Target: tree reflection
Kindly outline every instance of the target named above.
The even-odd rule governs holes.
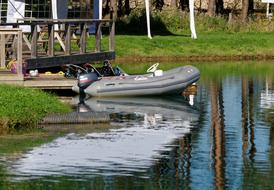
[[[192,136],[191,134],[187,134],[187,135],[179,139],[175,142],[174,141],[175,148],[170,152],[165,152],[166,156],[158,161],[157,162],[153,167],[152,173],[156,174],[153,178],[157,181],[158,187],[154,189],[172,189],[190,188],[191,182],[190,171],[191,173],[191,142]]]
[[[246,154],[250,155],[249,156],[249,159],[253,164],[256,151],[256,146],[254,142],[255,137],[254,126],[254,95],[253,97],[254,91],[254,85],[252,80],[248,80],[248,78],[246,77],[242,77],[242,151],[244,162],[245,165],[246,163]],[[249,146],[249,142],[250,144],[250,149],[248,150]]]
[[[212,81],[210,85],[211,101],[211,119],[212,125],[211,123],[212,143],[212,155],[214,162],[215,186],[216,189],[224,189],[225,187],[226,182],[225,175],[225,163],[224,159],[225,155],[225,140],[224,121],[223,98],[222,89],[222,85],[220,84],[216,84],[216,83]]]
[[[271,149],[270,150],[270,157],[272,170],[270,171],[274,171],[274,115],[272,112],[272,115],[268,117],[268,121],[271,125],[270,132],[269,140]],[[271,82],[273,82],[273,78],[270,76],[269,75],[266,79],[266,83],[268,84],[267,86],[267,90],[272,90],[273,83]]]
[[[273,107],[269,109],[266,109],[266,121],[271,124],[269,125],[271,126],[269,130],[269,144],[270,148],[269,153],[269,158],[271,166],[270,175],[272,175],[272,178],[269,180],[265,180],[268,182],[265,184],[269,184],[269,186],[274,187],[273,173],[274,169],[274,115],[273,113],[274,107]],[[266,76],[265,81],[265,88],[266,94],[271,93],[271,92],[273,89],[273,80],[272,76]]]
[[[272,169],[268,168],[268,160],[261,160],[255,157],[260,157],[259,152],[256,156],[257,150],[255,140],[261,138],[265,138],[261,134],[255,131],[255,120],[256,118],[254,114],[257,110],[255,106],[256,101],[256,95],[253,91],[257,90],[253,79],[246,77],[242,77],[242,144],[243,142],[242,150],[243,162],[244,166],[243,171],[244,176],[243,181],[243,188],[248,187],[254,189],[274,189],[273,174],[274,165],[273,158],[273,134],[274,136],[273,124],[269,124],[273,127],[269,127],[269,141],[263,146],[270,146],[270,159],[269,159]],[[271,87],[273,85],[269,82],[269,78],[267,76],[266,81],[266,95],[269,89],[269,83]],[[270,123],[272,122],[267,120],[263,120]],[[262,144],[259,145],[257,144],[258,147],[262,146]],[[263,111],[264,114],[268,111]],[[265,109],[263,105],[261,108]],[[267,172],[270,171],[270,173]]]

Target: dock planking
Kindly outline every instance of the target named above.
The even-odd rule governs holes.
[[[34,88],[49,90],[60,90],[62,89],[67,90],[71,90],[73,86],[77,84],[77,80],[75,79],[69,79],[59,75],[49,75],[41,74],[40,73],[38,77],[29,77],[20,78],[15,74],[14,74],[7,70],[0,70],[0,84],[7,84],[16,85]]]
[[[44,75],[37,77],[26,78],[23,82],[23,86],[28,87],[43,89],[50,90],[58,90],[67,89],[71,90],[73,86],[77,84],[77,80],[75,79],[68,79],[62,76],[57,77],[55,76],[42,76]]]

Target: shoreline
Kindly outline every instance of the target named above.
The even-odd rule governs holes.
[[[170,62],[185,61],[192,62],[196,61],[203,62],[227,61],[256,61],[273,60],[274,58],[274,54],[258,54],[252,55],[245,54],[241,55],[201,55],[175,56],[135,56],[137,55],[129,56],[117,56],[113,62],[116,63],[125,63],[132,62],[130,63],[145,62],[158,62],[156,61],[163,62]]]

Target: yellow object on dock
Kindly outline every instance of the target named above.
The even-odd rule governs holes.
[[[57,72],[59,73],[54,73],[47,71],[49,72],[45,72],[45,75],[55,75],[64,76],[65,73],[61,71]]]

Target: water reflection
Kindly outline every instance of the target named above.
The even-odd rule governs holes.
[[[260,111],[255,108],[255,102],[261,102],[261,108],[268,108],[273,107],[270,102],[274,101],[267,94],[268,98],[258,97],[258,93],[261,87],[260,83],[255,83],[253,78],[243,76],[237,79],[241,85],[241,89],[237,89],[237,91],[230,89],[230,92],[224,96],[223,92],[223,88],[227,89],[230,85],[224,81],[221,83],[218,81],[210,83],[211,103],[211,113],[212,139],[213,137],[212,146],[213,164],[215,180],[215,189],[223,189],[227,186],[231,187],[233,178],[230,173],[232,168],[228,168],[226,165],[237,164],[237,159],[242,159],[242,170],[233,169],[238,175],[240,177],[242,172],[244,182],[248,181],[249,185],[254,187],[256,182],[250,184],[250,173],[258,175],[258,171],[268,171],[269,163],[266,157],[268,153],[267,151],[268,141],[262,142],[261,138],[272,132],[265,127],[265,124],[259,117],[255,118],[256,111]],[[238,107],[233,107],[229,105],[226,105],[227,100],[232,98],[240,92],[239,96],[241,100],[235,97],[234,101],[238,102],[241,101],[241,108],[239,111],[241,112],[242,140],[242,158],[241,158],[228,152],[232,151],[237,152],[237,147],[236,142],[230,142],[234,138],[229,135],[233,134],[236,135],[235,132],[241,132],[236,128],[237,124],[232,122],[237,121],[237,115],[233,119],[231,112],[237,112]],[[247,184],[243,183],[242,187],[246,187]],[[233,144],[233,149],[229,148]],[[229,122],[225,120],[228,118]],[[261,90],[262,93],[265,90]]]
[[[176,127],[179,126],[189,126],[190,122],[197,121],[198,117],[198,112],[196,111],[184,101],[183,97],[177,96],[172,96],[170,97],[143,97],[129,98],[125,97],[121,98],[111,98],[105,99],[91,98],[85,101],[85,105],[89,107],[91,111],[96,112],[105,112],[112,113],[113,119],[116,120],[116,124],[122,123],[126,123],[127,126],[134,126],[137,124],[147,128],[150,127],[157,127],[158,129],[162,126]]]
[[[225,180],[225,159],[224,161],[225,155],[225,141],[224,120],[224,108],[223,103],[222,88],[221,84],[216,84],[212,82],[211,83],[210,87],[211,97],[211,118],[212,122],[211,133],[213,139],[212,140],[212,158],[214,166],[215,180],[215,189],[224,189],[226,183]]]
[[[260,106],[264,108],[271,109],[269,108],[274,108],[274,90],[272,88],[272,77],[267,77],[265,81],[265,89],[261,91],[261,95]]]
[[[87,176],[104,175],[108,176],[117,175],[123,175],[130,176],[139,173],[143,178],[147,176],[146,171],[152,166],[165,157],[165,153],[168,153],[177,146],[173,144],[176,139],[181,138],[190,131],[193,126],[192,123],[198,120],[198,116],[197,112],[183,101],[181,97],[167,98],[130,98],[96,99],[92,98],[78,105],[82,107],[86,107],[84,111],[102,112],[107,112],[112,114],[113,124],[122,126],[120,128],[112,129],[108,132],[98,133],[90,133],[83,135],[72,133],[57,139],[52,142],[36,148],[26,154],[21,158],[11,165],[9,171],[19,176],[18,180],[23,177],[32,178],[44,176],[81,176],[86,178]],[[164,165],[159,166],[160,170],[165,171]]]
[[[257,75],[257,69],[252,75],[240,74],[233,72],[223,76],[220,71],[217,76],[205,75],[205,71],[201,70],[202,78],[199,82],[197,94],[190,102],[179,96],[142,98],[125,98],[91,99],[79,104],[78,110],[82,112],[106,112],[110,114],[112,125],[117,127],[107,132],[78,134],[72,133],[30,151],[18,160],[12,160],[9,165],[8,170],[0,173],[7,173],[5,180],[13,182],[19,179],[18,186],[22,184],[32,184],[31,189],[50,184],[49,188],[56,189],[102,189],[210,189],[274,189],[274,118],[273,75],[264,73],[267,69],[261,71],[262,75]],[[233,69],[238,72],[238,67]]]

